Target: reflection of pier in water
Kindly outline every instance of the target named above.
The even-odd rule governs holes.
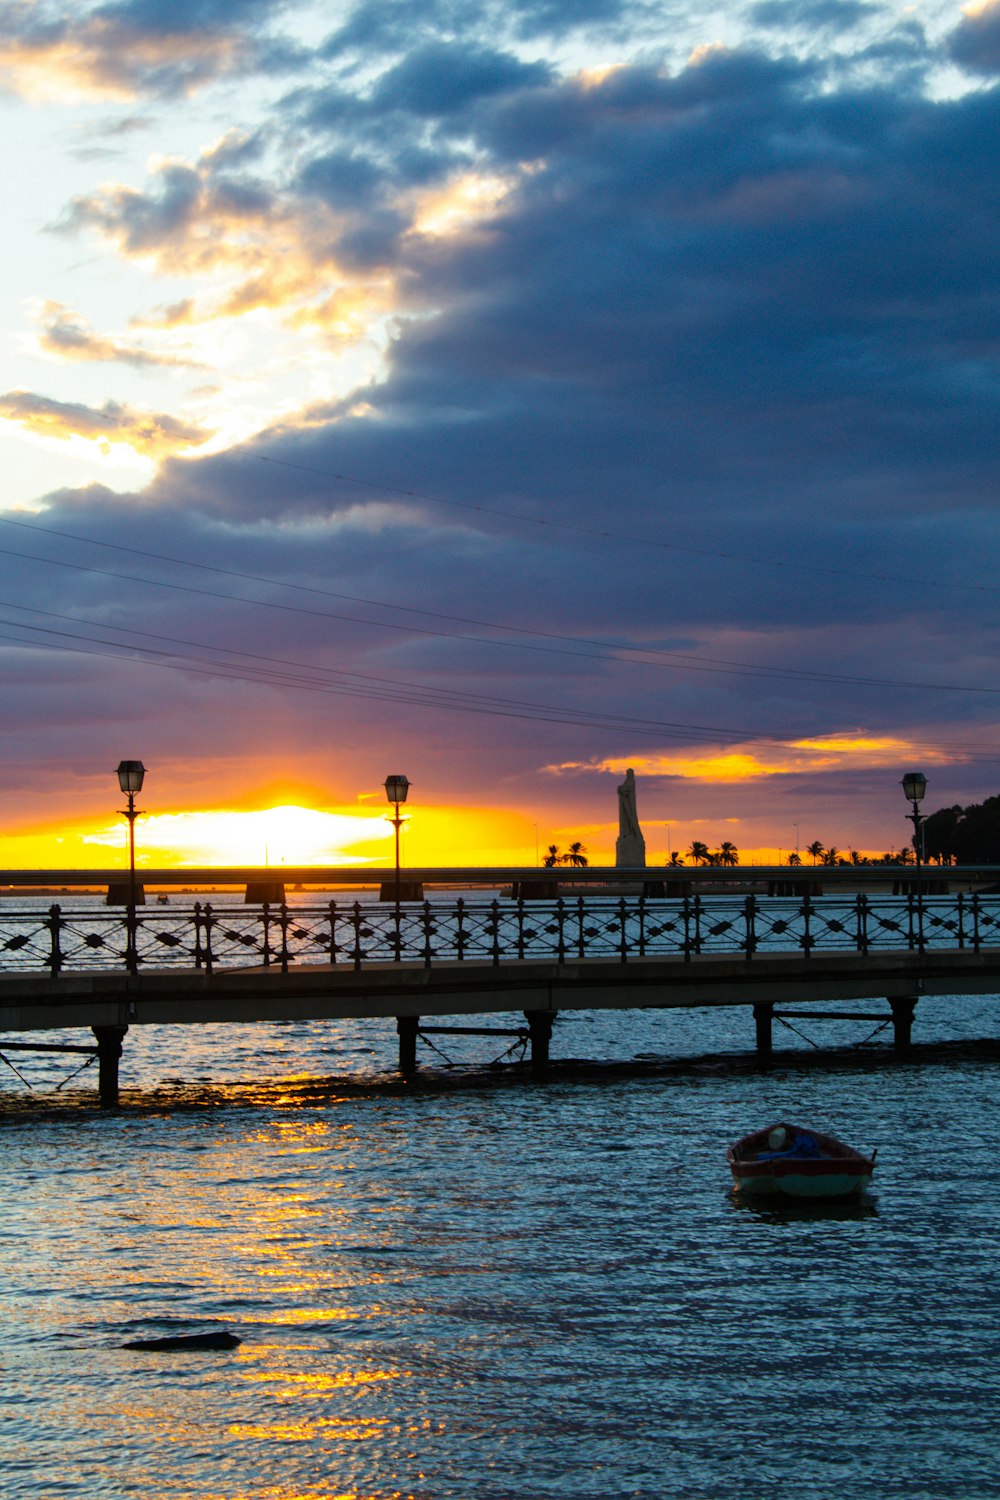
[[[8,1033],[90,1028],[95,1044],[0,1040],[0,1051],[67,1050],[97,1055],[101,1101],[116,1103],[122,1041],[130,1026],[367,1018],[395,1019],[403,1076],[415,1072],[420,1037],[459,1031],[521,1038],[537,1072],[547,1066],[553,1019],[560,1010],[748,1006],[753,1012],[757,1052],[771,1055],[773,1022],[794,1018],[852,1020],[890,1028],[897,1053],[907,1049],[919,996],[1000,992],[1000,895],[979,892],[997,884],[998,871],[951,871],[922,884],[898,871],[860,872],[756,871],[722,875],[692,870],[665,880],[663,871],[588,871],[573,895],[553,895],[547,871],[407,871],[408,886],[464,885],[424,901],[395,900],[391,878],[382,885],[383,901],[308,896],[247,905],[174,896],[166,909],[84,907],[62,898],[48,906],[7,897],[0,911],[0,1031]],[[147,886],[251,885],[264,871],[144,872]],[[106,883],[100,872],[7,872],[5,883],[66,888]],[[286,871],[288,884],[336,886],[359,872]],[[524,1027],[483,1025],[482,1017],[523,1011]],[[827,1008],[865,1001],[888,1002],[881,1012]],[[516,896],[490,895],[505,884]]]

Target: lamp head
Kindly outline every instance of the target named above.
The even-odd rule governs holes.
[[[410,783],[405,775],[389,775],[384,783],[388,801],[397,806],[406,801]]]
[[[903,776],[901,783],[906,798],[910,801],[915,803],[921,801],[925,795],[927,782],[923,773],[911,772]]]
[[[145,771],[143,762],[135,760],[122,760],[117,768],[117,772],[120,788],[123,793],[130,794],[138,793],[142,788]]]

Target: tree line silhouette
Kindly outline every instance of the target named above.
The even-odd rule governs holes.
[[[941,808],[923,819],[921,830],[921,856],[923,860],[944,865],[1000,864],[1000,794],[986,799],[983,803]],[[815,840],[804,851],[814,865],[833,866],[914,865],[917,859],[912,838],[909,845],[878,855],[863,855],[854,849],[843,851]],[[702,841],[694,840],[684,855],[675,850],[666,862],[668,868],[683,867],[687,861],[700,866],[734,867],[739,864],[739,850],[731,841],[724,841],[714,850]],[[587,867],[586,845],[576,840],[564,852],[555,844],[549,845],[543,863],[546,868],[559,866]],[[795,868],[803,863],[801,855],[794,850],[787,856],[787,864]]]
[[[1000,794],[979,803],[941,808],[923,818],[921,828],[921,857],[924,862],[952,865],[1000,864]],[[914,865],[916,861],[916,834],[907,846],[878,855],[863,855],[853,848],[843,852],[833,845],[826,847],[819,839],[810,843],[804,851],[814,865],[843,866]],[[731,843],[724,843],[714,853],[701,841],[693,841],[687,852],[687,858],[697,865],[734,865],[739,863],[738,852]],[[803,860],[797,850],[787,856],[788,866],[802,866]],[[684,856],[674,853],[666,863],[673,867],[685,864]]]
[[[561,851],[556,844],[549,844],[543,863],[543,867],[552,868],[558,865],[566,865],[576,867],[586,867],[589,863],[586,851],[586,847],[581,841],[573,841],[565,852]]]
[[[943,865],[958,864],[1000,864],[1000,795],[988,798],[982,803],[942,808],[926,817],[922,827],[924,856]]]

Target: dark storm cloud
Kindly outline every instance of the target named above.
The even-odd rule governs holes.
[[[483,48],[470,47],[467,43],[432,43],[414,51],[380,78],[372,100],[375,111],[398,109],[420,116],[436,118],[466,109],[480,99],[547,82],[552,76],[552,69],[542,63],[526,64],[510,55]]]
[[[994,698],[889,686],[877,679],[989,687],[1000,634],[994,573],[1000,334],[1000,212],[994,191],[1000,92],[930,100],[911,74],[861,86],[836,64],[754,50],[707,52],[679,71],[628,65],[597,79],[561,78],[471,45],[468,55],[419,43],[356,94],[343,82],[283,103],[297,155],[280,183],[238,175],[222,160],[164,172],[154,192],[93,196],[77,204],[77,223],[98,226],[134,251],[219,239],[218,226],[240,220],[324,223],[321,248],[306,244],[319,287],[335,254],[342,267],[391,265],[400,290],[385,380],[282,423],[236,454],[166,464],[143,499],[141,546],[416,609],[693,654],[719,663],[632,665],[538,652],[389,629],[389,613],[332,623],[304,615],[238,616],[225,601],[178,597],[153,604],[157,629],[329,660],[352,669],[589,710],[778,734],[915,726],[942,738],[996,718]],[[473,168],[509,184],[494,213],[448,233],[417,232],[409,197]],[[117,540],[127,501],[58,496],[46,519]],[[426,712],[450,760],[500,756],[500,744],[471,719],[447,736]],[[81,577],[65,594],[136,619],[116,584]],[[552,729],[544,753],[522,738],[518,766],[566,758],[567,730]],[[340,742],[377,723],[378,708],[339,706]],[[753,677],[728,661],[830,674],[828,680]],[[364,12],[387,50],[401,11]],[[623,750],[641,742],[626,730],[582,738]],[[928,68],[934,59],[915,32],[905,42]]]
[[[401,242],[401,220],[378,199],[386,174],[357,117],[339,149],[318,154],[300,175],[298,190],[366,209],[346,230],[369,260],[399,255],[415,299],[438,310],[436,318],[401,329],[388,382],[368,394],[382,421],[337,419],[326,434],[282,438],[283,447],[345,455],[364,473],[382,472],[393,451],[452,492],[471,462],[486,487],[508,494],[539,489],[558,507],[583,503],[599,512],[605,487],[625,472],[637,508],[646,502],[671,525],[695,533],[709,518],[692,497],[709,493],[714,520],[736,517],[748,536],[765,520],[808,549],[811,529],[805,510],[837,493],[845,517],[960,510],[991,476],[998,328],[994,293],[1000,222],[992,196],[1000,99],[992,91],[941,104],[880,87],[831,90],[816,63],[719,52],[671,77],[651,68],[622,68],[595,87],[537,82],[449,107],[437,155],[428,145],[425,163],[450,164],[453,139],[472,139],[487,169],[506,171],[536,160],[482,237]],[[182,173],[161,215],[166,227],[190,213],[194,192]],[[446,436],[455,465],[434,455]],[[577,453],[599,454],[576,472]],[[383,116],[367,106],[376,133]],[[142,214],[129,232],[142,238]]]
[[[786,30],[792,27],[822,27],[837,31],[850,31],[860,22],[871,20],[879,14],[879,8],[862,0],[762,0],[750,7],[749,16],[758,25],[779,30]]]
[[[970,14],[966,14],[951,34],[949,40],[949,51],[953,59],[971,72],[987,75],[1000,73],[1000,4],[995,1]]]
[[[337,151],[309,162],[300,175],[299,182],[303,191],[336,206],[348,205],[354,207],[368,205],[379,193],[384,178],[371,160],[352,154],[348,151]]]
[[[664,6],[632,0],[498,0],[428,0],[417,7],[409,0],[364,0],[353,6],[346,21],[331,33],[322,51],[330,59],[362,58],[377,59],[418,48],[425,42],[435,43],[442,37],[463,38],[474,44],[477,37],[518,37],[529,40],[554,40],[585,31],[593,37],[607,31],[638,37],[645,23],[664,24]]]

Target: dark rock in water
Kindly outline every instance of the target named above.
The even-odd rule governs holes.
[[[205,1350],[228,1350],[241,1345],[241,1338],[225,1331],[212,1333],[144,1339],[127,1342],[120,1347],[129,1350],[169,1351]]]

